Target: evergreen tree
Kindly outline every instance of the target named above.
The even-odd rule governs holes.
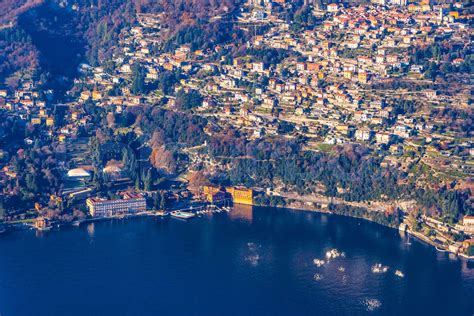
[[[165,210],[166,206],[166,198],[165,193],[164,191],[160,191],[160,208],[161,210]]]
[[[133,67],[132,72],[132,83],[131,90],[134,95],[137,95],[142,94],[146,92],[146,87],[145,78],[146,76],[145,71],[139,64],[135,64]]]

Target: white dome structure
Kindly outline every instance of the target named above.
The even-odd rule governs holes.
[[[103,172],[106,173],[110,174],[113,173],[120,173],[122,170],[119,166],[115,165],[111,165],[109,166],[105,166],[107,167],[103,168]]]
[[[77,168],[73,169],[70,169],[67,174],[68,177],[71,178],[86,178],[91,176],[91,174],[89,172],[82,168]]]

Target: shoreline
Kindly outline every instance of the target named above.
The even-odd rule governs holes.
[[[474,261],[474,256],[469,256],[463,253],[456,253],[449,250],[449,247],[434,242],[427,237],[421,234],[408,229],[402,230],[392,226],[383,224],[366,217],[360,216],[353,216],[345,214],[340,214],[327,210],[305,207],[302,205],[291,205],[283,206],[279,205],[275,206],[267,205],[252,205],[252,207],[274,208],[283,210],[284,209],[302,212],[310,212],[328,215],[335,215],[364,220],[376,224],[396,230],[405,234],[410,235],[422,242],[434,248],[440,252],[446,252],[455,255],[459,258],[460,257],[468,261]],[[34,229],[40,232],[47,231],[53,228],[60,228],[66,226],[76,226],[73,224],[79,220],[79,225],[83,223],[110,220],[123,220],[131,218],[146,217],[156,217],[163,218],[168,217],[153,211],[147,211],[134,214],[130,214],[123,216],[89,218],[68,222],[61,222],[55,223],[47,230],[43,230],[37,229],[31,225],[18,223],[10,224],[6,223],[6,227],[11,228],[17,228],[14,230],[30,229]],[[0,235],[9,231],[7,228],[6,232],[0,233]]]
[[[280,206],[258,205],[253,205],[259,207],[270,207],[280,209],[287,209],[297,211],[305,211],[331,215],[344,216],[346,217],[360,219],[373,223],[399,231],[405,234],[410,235],[422,242],[434,248],[439,252],[444,252],[455,255],[457,258],[461,257],[468,261],[474,261],[474,256],[469,256],[463,253],[457,253],[450,251],[448,247],[444,245],[437,244],[431,240],[427,237],[419,233],[412,231],[408,229],[404,230],[401,230],[396,227],[391,226],[382,224],[370,219],[365,217],[361,217],[339,214],[329,211],[320,210],[313,208],[306,208],[294,206]]]

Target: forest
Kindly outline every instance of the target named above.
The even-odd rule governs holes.
[[[33,73],[39,67],[39,52],[33,44],[30,36],[22,30],[17,28],[18,29],[8,29],[0,30],[0,78],[6,78],[11,74],[17,71],[22,70]],[[13,90],[17,85],[17,81],[12,78],[5,83]],[[4,80],[0,80],[0,85],[2,82]]]
[[[217,180],[223,183],[244,185],[250,187],[268,187],[272,188],[279,184],[283,184],[286,190],[299,193],[303,195],[318,192],[327,196],[338,197],[348,201],[356,201],[410,199],[414,199],[427,211],[436,216],[442,217],[451,222],[455,222],[464,214],[473,214],[473,207],[470,203],[470,194],[468,190],[454,190],[442,185],[438,189],[417,187],[415,179],[396,169],[381,167],[381,157],[370,155],[368,149],[360,145],[346,145],[336,146],[331,153],[324,153],[308,151],[301,151],[298,141],[285,139],[279,137],[249,141],[236,132],[227,130],[220,135],[213,136],[209,142],[209,151],[212,157],[218,158],[230,167],[226,177]]]

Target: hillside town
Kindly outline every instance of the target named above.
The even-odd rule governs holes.
[[[237,204],[274,205],[338,213],[338,207],[356,207],[371,213],[395,209],[402,215],[396,224],[442,249],[473,256],[474,239],[473,200],[474,142],[472,138],[473,88],[472,22],[462,3],[434,4],[427,0],[416,2],[375,0],[368,4],[324,3],[310,0],[288,20],[283,14],[295,4],[288,0],[248,0],[238,11],[212,18],[232,21],[235,34],[250,34],[248,42],[238,48],[232,40],[203,49],[192,43],[179,43],[171,49],[164,35],[169,33],[161,14],[138,13],[136,25],[122,30],[112,59],[100,65],[79,64],[77,77],[61,103],[53,99],[53,90],[43,90],[37,80],[23,77],[17,89],[0,89],[1,122],[0,179],[3,200],[19,195],[34,197],[34,203],[11,211],[3,201],[2,216],[6,223],[35,223],[40,229],[49,226],[44,220],[70,221],[132,213],[185,209],[230,200]],[[362,146],[366,154],[378,158],[379,166],[407,175],[395,185],[411,180],[417,187],[454,192],[468,192],[463,213],[449,218],[433,206],[423,209],[411,198],[345,199],[344,194],[351,189],[338,184],[332,196],[317,188],[309,192],[295,192],[282,180],[267,186],[210,181],[231,170],[235,160],[247,157],[223,152],[215,155],[213,136],[224,137],[230,130],[251,143],[276,138],[297,143],[303,153],[331,154],[337,147]],[[176,138],[145,130],[143,108],[150,109],[152,115],[176,127],[179,120],[170,115],[185,115],[187,138]],[[38,170],[41,179],[28,175],[23,179],[18,175],[27,168]],[[51,188],[44,192],[40,181],[48,181]],[[201,126],[202,136],[192,124]],[[273,158],[254,158],[265,162]]]

